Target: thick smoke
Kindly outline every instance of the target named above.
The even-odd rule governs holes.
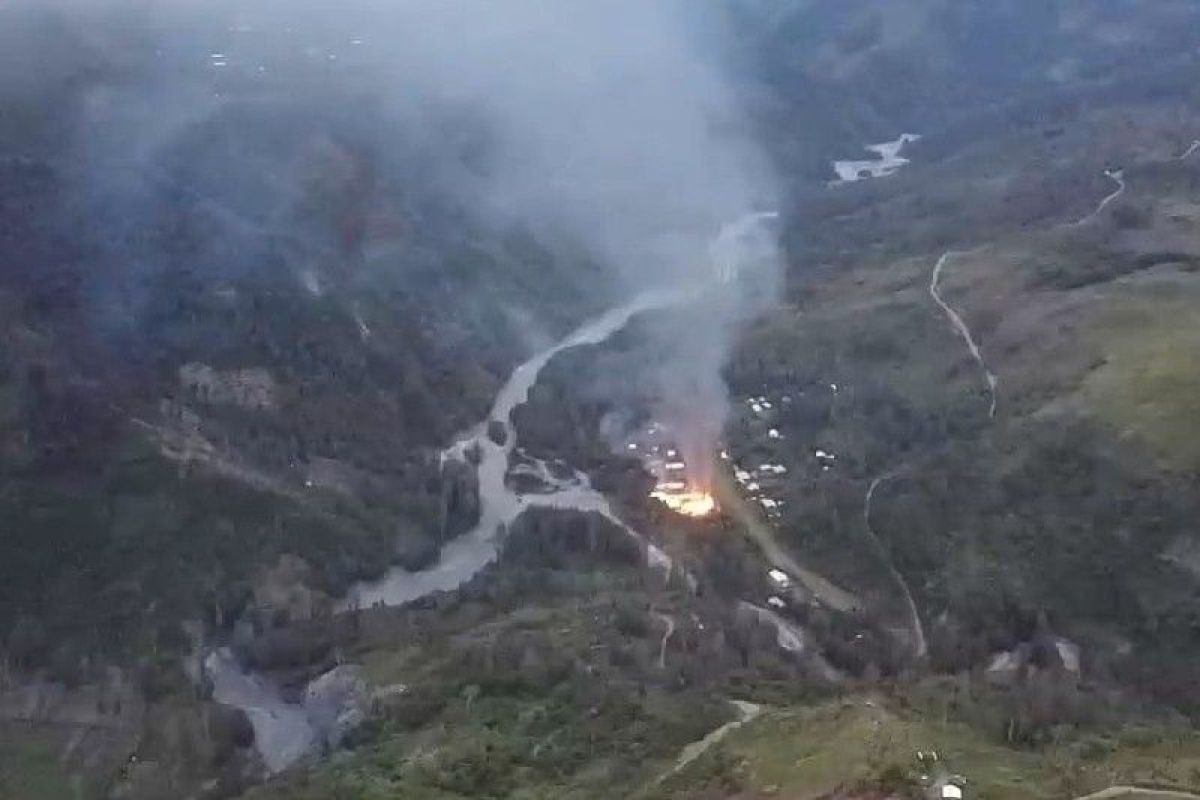
[[[545,238],[565,237],[582,246],[606,268],[627,296],[655,287],[698,290],[701,296],[671,317],[675,324],[663,329],[662,353],[669,354],[658,374],[661,417],[675,428],[690,464],[706,465],[724,417],[726,392],[720,376],[738,321],[772,299],[778,270],[776,252],[746,216],[775,206],[775,193],[765,161],[743,132],[736,93],[720,67],[720,19],[697,14],[696,4],[631,0],[604,3],[525,0],[501,3],[408,4],[396,8],[395,26],[379,45],[394,53],[396,92],[474,109],[487,123],[493,142],[483,173],[463,183],[485,213],[529,224]]]
[[[773,298],[778,270],[774,247],[760,235],[729,236],[730,225],[777,204],[769,168],[746,132],[736,87],[723,66],[723,25],[713,7],[679,0],[486,0],[365,2],[345,4],[192,2],[127,4],[112,2],[56,6],[81,22],[77,36],[118,65],[133,58],[118,52],[127,42],[106,40],[96,19],[118,20],[115,30],[128,30],[136,19],[140,71],[149,58],[153,101],[136,104],[142,83],[122,95],[91,94],[84,106],[88,169],[103,168],[104,189],[111,189],[113,168],[138,173],[144,154],[168,151],[182,126],[199,137],[197,120],[256,94],[255,80],[292,102],[335,107],[342,118],[359,106],[387,148],[387,125],[395,129],[395,150],[419,150],[440,187],[484,221],[529,229],[548,246],[584,252],[603,269],[595,294],[621,299],[655,288],[697,290],[696,301],[674,312],[659,344],[670,357],[659,372],[660,414],[692,441],[684,446],[694,463],[705,463],[724,417],[725,389],[719,375],[738,322]],[[259,229],[278,224],[288,191],[262,188],[282,165],[231,142],[226,177],[247,188],[227,192],[226,208]],[[193,169],[201,178],[223,172],[218,165]],[[212,260],[229,263],[235,256],[222,250]],[[255,207],[248,199],[277,192]],[[714,253],[714,242],[724,228],[727,234]]]

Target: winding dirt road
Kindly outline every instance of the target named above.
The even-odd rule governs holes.
[[[656,779],[655,784],[660,783],[669,777],[678,773],[701,756],[730,733],[757,718],[762,713],[762,706],[748,701],[731,700],[738,713],[737,718],[717,728],[698,741],[684,747],[674,766]]]
[[[1179,156],[1179,160],[1182,161],[1186,160],[1200,149],[1200,138],[1191,143],[1191,145]]]
[[[1105,209],[1109,205],[1123,194],[1127,188],[1123,171],[1119,170],[1106,170],[1105,175],[1117,184],[1117,189],[1107,196],[1102,199],[1094,211],[1074,223],[1074,227],[1084,226],[1097,218]],[[1186,154],[1183,158],[1187,158]]]
[[[968,326],[962,318],[941,296],[939,288],[942,273],[950,258],[975,252],[976,251],[948,251],[939,258],[934,267],[928,290],[931,297],[942,310],[965,342],[972,356],[984,374],[990,395],[989,418],[994,418],[997,409],[998,391],[998,378],[987,366],[981,351]]]
[[[857,596],[837,586],[821,575],[805,567],[792,557],[776,539],[774,531],[741,496],[724,471],[719,470],[714,482],[714,492],[722,509],[738,523],[761,550],[769,562],[775,567],[787,573],[797,580],[821,603],[831,609],[845,613],[855,613],[862,610],[863,605]]]
[[[924,660],[928,652],[927,641],[918,609],[907,581],[896,567],[887,550],[873,528],[871,521],[871,513],[872,503],[875,493],[882,484],[894,478],[896,474],[892,473],[877,477],[871,482],[865,496],[863,514],[865,528],[869,537],[884,559],[893,578],[901,590],[908,608],[913,639],[914,658],[919,661]]]

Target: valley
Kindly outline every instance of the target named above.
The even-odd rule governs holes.
[[[496,149],[525,128],[489,128],[472,103],[467,60],[421,64],[455,90],[389,106],[371,78],[374,39],[354,28],[337,47],[280,40],[256,53],[251,21],[184,57],[115,18],[87,36],[48,17],[21,31],[54,59],[37,94],[0,86],[14,117],[0,120],[0,576],[0,798],[7,800],[606,798],[869,800],[934,797],[948,784],[972,798],[1194,797],[1200,786],[1198,471],[1200,176],[1195,9],[1174,1],[1152,11],[1124,3],[766,2],[730,0],[731,51],[745,115],[700,102],[718,130],[754,136],[780,183],[768,205],[732,178],[724,151],[690,170],[703,136],[642,161],[642,137],[615,127],[592,139],[597,107],[568,121],[539,116],[567,90],[554,81],[513,87],[482,58],[496,106],[511,92],[537,121],[538,160]],[[211,104],[147,144],[125,138],[127,103],[179,82]],[[652,98],[666,110],[691,90],[680,82]],[[73,126],[94,132],[94,149],[79,149]],[[651,25],[614,52],[636,54]]]

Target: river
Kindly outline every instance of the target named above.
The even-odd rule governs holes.
[[[255,734],[255,745],[268,771],[274,773],[286,768],[315,749],[319,740],[318,734],[304,706],[285,702],[276,686],[264,677],[251,672],[243,671],[236,658],[227,648],[221,648],[210,653],[204,661],[204,669],[212,683],[214,701],[240,709],[247,715]]]
[[[517,442],[510,415],[514,408],[525,402],[542,369],[557,354],[572,347],[603,342],[626,325],[635,314],[684,302],[690,295],[678,292],[646,292],[582,325],[563,340],[516,367],[497,396],[486,420],[443,452],[443,458],[464,458],[467,449],[478,446],[480,457],[478,468],[481,514],[478,524],[469,532],[445,544],[437,563],[414,573],[399,567],[392,568],[380,581],[355,585],[338,607],[339,612],[376,605],[399,606],[435,592],[457,589],[497,557],[500,533],[527,507],[535,505],[557,508],[600,512],[636,536],[614,513],[604,495],[592,488],[586,474],[552,483],[551,492],[527,498],[511,489],[505,481],[511,451]],[[256,746],[269,772],[275,773],[292,765],[315,749],[321,737],[303,706],[285,702],[276,686],[267,677],[243,670],[227,648],[211,652],[204,661],[205,671],[212,683],[214,701],[244,710],[254,729]],[[669,571],[672,561],[658,547],[645,543],[648,564]],[[498,444],[487,435],[488,421],[497,420],[505,429],[504,445]]]
[[[465,458],[465,451],[477,447],[481,459],[477,468],[481,512],[478,524],[469,532],[445,544],[437,564],[415,573],[395,566],[379,581],[355,585],[342,604],[342,610],[379,604],[388,606],[401,605],[437,591],[454,590],[496,558],[500,532],[528,507],[535,506],[599,512],[623,527],[604,495],[592,488],[586,475],[551,482],[549,493],[527,496],[514,491],[505,481],[510,455],[517,442],[511,419],[512,410],[525,402],[542,369],[558,353],[577,346],[601,343],[623,328],[635,314],[682,303],[690,293],[654,291],[643,294],[591,320],[559,342],[516,367],[496,397],[487,419],[443,452],[443,458]],[[498,444],[487,434],[488,422],[497,421],[504,429],[503,444]],[[648,558],[661,564],[666,554],[650,552]]]
[[[696,301],[708,290],[729,291],[723,286],[737,277],[737,241],[762,221],[777,216],[773,211],[746,215],[723,227],[714,242],[714,264],[710,276],[685,290],[649,290],[588,321],[560,341],[517,366],[498,393],[486,419],[443,451],[441,459],[465,459],[467,451],[477,447],[480,458],[477,469],[481,511],[479,522],[471,531],[445,544],[435,565],[413,572],[394,566],[378,581],[355,585],[337,608],[342,611],[378,605],[399,606],[436,592],[459,588],[497,557],[501,533],[525,508],[536,506],[601,513],[642,542],[648,566],[668,572],[674,567],[668,555],[636,533],[617,517],[605,496],[594,489],[584,473],[550,483],[550,492],[527,496],[514,491],[505,481],[510,455],[516,446],[516,434],[511,421],[511,411],[526,401],[541,372],[554,356],[573,347],[602,343],[626,326],[635,315]],[[265,676],[243,671],[227,649],[210,652],[203,665],[213,687],[213,700],[245,710],[254,728],[256,745],[270,773],[287,768],[315,749],[321,737],[304,707],[284,702],[278,690]],[[503,444],[497,444],[487,433],[490,421],[504,426]]]
[[[415,573],[395,566],[380,581],[355,585],[340,607],[344,610],[382,604],[388,606],[401,605],[437,591],[454,590],[496,558],[500,532],[526,508],[535,506],[601,513],[644,543],[650,566],[670,570],[670,558],[653,544],[646,542],[617,517],[605,496],[593,489],[587,476],[579,473],[568,479],[551,481],[548,492],[525,496],[508,487],[505,478],[517,438],[510,419],[514,409],[526,401],[542,370],[555,355],[571,348],[602,343],[626,326],[637,314],[695,302],[707,291],[738,279],[740,263],[740,244],[764,221],[777,218],[777,212],[758,212],[745,215],[723,226],[711,246],[712,272],[692,288],[673,290],[649,290],[592,319],[549,348],[518,365],[498,393],[487,418],[444,451],[441,458],[464,460],[466,451],[477,447],[481,459],[477,469],[481,510],[480,520],[470,532],[444,545],[438,563]],[[504,428],[503,444],[498,444],[486,433],[490,422],[497,422]]]

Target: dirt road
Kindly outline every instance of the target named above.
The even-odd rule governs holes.
[[[997,409],[998,387],[998,378],[988,367],[980,349],[970,329],[962,318],[941,296],[939,286],[943,270],[951,258],[961,255],[966,255],[968,251],[947,251],[937,261],[932,273],[928,291],[931,297],[943,311],[965,342],[970,353],[983,372],[990,394],[989,418],[994,418]]]
[[[908,608],[913,639],[914,655],[915,660],[923,660],[928,653],[927,641],[918,609],[907,582],[895,565],[889,554],[873,528],[871,521],[871,509],[874,496],[880,485],[895,477],[894,473],[874,478],[865,494],[863,514],[865,527],[869,537],[884,559],[891,574],[902,592]]]
[[[777,539],[774,529],[741,496],[729,476],[719,470],[713,490],[723,511],[737,522],[762,551],[769,562],[775,567],[787,573],[802,584],[821,603],[831,609],[846,613],[857,613],[864,608],[857,596],[837,586],[827,579],[802,565],[784,549]]]

